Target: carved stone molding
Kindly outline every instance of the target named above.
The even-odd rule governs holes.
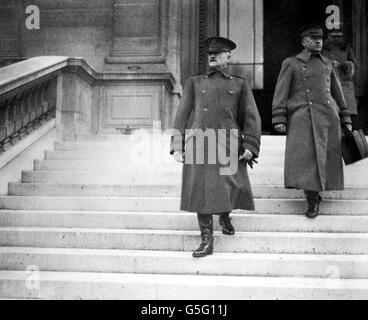
[[[138,2],[130,0],[115,0],[113,7],[113,16],[114,16],[112,33],[113,39],[111,54],[105,60],[106,63],[164,63],[166,58],[168,25],[168,0],[143,0]]]

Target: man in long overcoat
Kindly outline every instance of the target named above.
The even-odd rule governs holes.
[[[342,159],[341,152],[341,126],[346,130],[351,130],[351,121],[340,82],[332,61],[323,56],[321,52],[323,41],[323,28],[317,25],[310,25],[301,29],[301,36],[304,49],[298,56],[288,58],[283,61],[276,87],[273,102],[272,121],[276,130],[281,133],[287,133],[285,156],[285,187],[305,190],[308,206],[306,217],[313,218],[318,215],[319,205],[322,199],[318,192],[328,190],[340,190],[344,188]]]
[[[235,49],[236,44],[229,39],[218,37],[212,37],[205,41],[208,57],[209,68],[206,74],[192,76],[187,80],[177,112],[173,127],[178,133],[172,137],[171,152],[179,162],[184,162],[183,168],[181,202],[180,210],[197,213],[202,239],[200,246],[193,253],[193,257],[203,257],[213,253],[213,214],[217,214],[224,234],[231,235],[235,232],[230,220],[229,214],[234,209],[254,210],[254,203],[250,183],[247,172],[247,163],[252,166],[259,154],[261,127],[261,122],[257,107],[250,87],[245,79],[231,74],[228,67],[228,63],[231,57],[231,50]],[[224,162],[227,156],[230,163]],[[191,113],[193,121],[189,121]]]
[[[325,56],[333,61],[337,69],[342,87],[345,100],[349,110],[353,125],[354,128],[359,128],[357,116],[358,116],[357,103],[355,95],[355,88],[354,79],[355,69],[359,66],[351,46],[346,43],[344,39],[344,34],[342,29],[333,29],[328,31],[328,38],[324,43],[322,52]]]

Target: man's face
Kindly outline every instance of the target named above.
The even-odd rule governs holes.
[[[305,36],[302,43],[306,50],[310,51],[311,52],[321,52],[323,43],[323,39],[322,36]]]
[[[220,52],[216,53],[208,53],[208,63],[210,67],[217,67],[222,68],[226,67],[229,61],[231,56],[229,52]]]
[[[343,40],[343,36],[341,35],[333,34],[333,33],[328,35],[328,40],[333,43],[336,44],[340,44]]]

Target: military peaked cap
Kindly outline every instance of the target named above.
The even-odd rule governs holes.
[[[338,27],[334,27],[334,28],[327,30],[328,34],[339,36],[343,36],[343,23],[340,23]]]
[[[205,43],[207,53],[211,53],[228,52],[235,49],[236,48],[236,44],[232,41],[229,39],[221,37],[211,37],[207,39],[206,38]]]
[[[301,38],[304,38],[306,36],[323,36],[323,28],[321,24],[317,23],[313,23],[313,24],[306,25],[299,29],[298,32],[300,34]]]

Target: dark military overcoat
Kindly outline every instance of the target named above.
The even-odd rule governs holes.
[[[287,125],[287,137],[285,155],[285,187],[314,191],[331,190],[340,190],[344,188],[341,149],[341,130],[340,123],[351,123],[349,114],[338,77],[332,61],[320,54],[312,54],[305,50],[295,57],[288,58],[283,61],[282,68],[276,86],[273,102],[273,124],[282,123]]]
[[[358,115],[357,104],[355,96],[355,90],[353,68],[346,70],[343,66],[344,63],[348,62],[348,63],[357,67],[358,65],[357,61],[353,52],[350,46],[346,45],[336,46],[327,41],[324,45],[323,54],[329,59],[337,61],[340,65],[337,70],[339,75],[346,103],[349,109],[350,115]]]
[[[230,74],[228,68],[222,70],[210,69],[206,75],[198,75],[190,77],[185,85],[183,95],[179,104],[173,128],[180,132],[172,139],[171,153],[177,150],[185,150],[185,158],[187,162],[190,153],[194,155],[191,163],[184,163],[183,168],[181,200],[181,210],[206,214],[212,214],[230,212],[234,209],[254,210],[254,202],[246,165],[243,161],[238,162],[238,156],[239,150],[229,148],[229,138],[233,131],[231,129],[238,133],[239,143],[258,157],[260,145],[261,122],[257,107],[250,87],[245,79]],[[197,144],[205,156],[202,163],[196,161],[198,155],[196,135],[200,128],[204,133],[208,129],[225,129],[227,139],[220,141],[216,136],[218,143],[216,153],[225,150],[229,153],[231,149],[237,163],[237,171],[233,174],[223,175],[219,173],[219,169],[226,166],[220,163],[217,157],[215,163],[208,161],[209,151],[209,141],[202,145]],[[189,119],[192,112],[193,121],[190,126]],[[185,136],[185,129],[191,129],[190,133]]]

